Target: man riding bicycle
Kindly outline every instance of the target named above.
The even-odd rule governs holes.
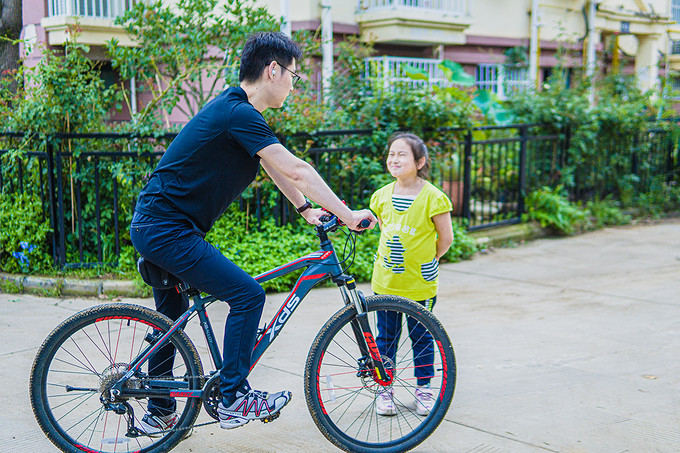
[[[377,220],[369,210],[353,211],[346,207],[311,166],[291,153],[281,145],[261,114],[268,108],[280,108],[300,77],[295,72],[302,53],[298,45],[283,33],[257,33],[248,39],[242,52],[238,87],[230,87],[206,105],[188,122],[170,145],[139,195],[130,230],[131,240],[140,255],[194,287],[227,302],[231,306],[225,327],[222,369],[220,373],[221,402],[218,407],[221,428],[236,428],[253,420],[275,415],[290,401],[291,392],[268,393],[252,390],[246,380],[251,364],[251,355],[265,299],[264,291],[256,281],[204,239],[215,222],[255,178],[261,166],[309,224],[319,224],[324,211],[312,208],[306,197],[334,213],[351,229],[360,230],[360,220],[369,219],[371,229]],[[148,435],[174,427],[177,420],[174,399],[151,398],[140,426]],[[188,307],[188,301],[173,289],[154,289],[154,300],[158,311],[175,321]],[[154,375],[172,375],[174,348],[170,345],[158,351],[148,362]]]

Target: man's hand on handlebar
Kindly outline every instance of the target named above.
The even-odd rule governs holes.
[[[344,224],[351,230],[358,232],[374,228],[375,224],[377,223],[377,219],[369,209],[363,209],[365,210],[349,211],[350,217],[344,216],[341,219],[338,215],[340,221]],[[306,221],[312,225],[319,225],[328,220],[329,213],[330,212],[322,208],[311,208],[306,210],[301,214]]]
[[[342,222],[351,230],[356,231],[361,231],[370,229],[374,228],[376,223],[377,223],[377,219],[371,211],[367,209],[363,209],[365,210],[351,211],[351,218],[341,218]],[[363,226],[362,223],[363,220],[367,220],[371,223],[367,226]]]
[[[329,211],[319,208],[311,208],[306,210],[301,214],[306,221],[312,225],[322,225],[322,217],[327,216]]]

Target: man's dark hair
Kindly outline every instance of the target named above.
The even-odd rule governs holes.
[[[250,36],[246,42],[242,50],[239,77],[240,82],[244,81],[253,82],[259,79],[265,66],[274,61],[285,66],[289,66],[293,60],[299,61],[302,56],[302,52],[298,44],[286,35],[280,32],[260,32]]]

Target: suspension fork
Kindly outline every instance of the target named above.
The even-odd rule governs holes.
[[[350,323],[358,346],[361,354],[360,362],[369,363],[374,380],[382,385],[389,385],[393,379],[393,372],[386,369],[368,322],[366,311],[366,300],[363,294],[356,289],[356,283],[353,277],[349,276],[343,276],[342,283],[338,282],[340,288],[347,305],[352,304],[356,308],[357,315]]]

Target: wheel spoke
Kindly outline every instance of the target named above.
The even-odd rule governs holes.
[[[122,394],[117,396],[108,391],[125,376],[131,364],[148,346],[145,339],[152,328],[165,332],[171,327],[158,313],[146,308],[123,304],[113,304],[86,310],[70,318],[50,335],[38,352],[31,377],[31,401],[41,426],[53,441],[64,451],[73,449],[107,453],[125,453],[151,448],[166,452],[182,439],[181,427],[189,428],[194,422],[200,409],[200,401],[193,398],[175,397],[179,421],[175,429],[154,437],[145,435],[137,436],[128,432],[128,416],[132,418],[135,427],[139,428],[141,419],[147,408],[147,398],[125,398],[125,389],[136,390],[145,388],[149,381],[145,374],[125,377]],[[172,390],[173,375],[178,388],[193,390],[202,387],[203,373],[198,354],[182,331],[172,335],[166,351],[170,351],[169,357],[157,360],[169,370],[167,390]]]
[[[328,438],[343,449],[376,452],[390,450],[406,450],[414,447],[430,434],[444,418],[452,397],[455,384],[455,368],[448,369],[448,381],[443,378],[444,362],[455,367],[455,361],[448,337],[440,324],[429,311],[412,303],[404,303],[403,299],[392,296],[371,296],[366,299],[369,325],[383,359],[383,365],[393,373],[392,382],[385,386],[375,380],[373,370],[360,368],[360,350],[351,324],[354,314],[354,308],[348,308],[326,324],[315,340],[308,358],[306,374],[310,379],[306,384],[307,399],[313,418]],[[430,383],[431,390],[445,400],[436,402],[430,415],[418,415],[416,401],[417,381]],[[378,415],[377,408],[381,395],[389,395],[394,416]],[[446,345],[448,349],[436,348],[434,339]],[[450,351],[451,357],[442,357],[445,350]]]

